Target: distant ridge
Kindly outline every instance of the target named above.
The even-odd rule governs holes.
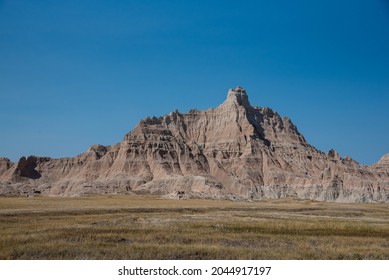
[[[93,145],[84,153],[75,157],[55,159],[31,156],[27,158],[23,157],[15,164],[8,159],[0,157],[0,195],[20,196],[35,195],[55,195],[110,194],[143,193],[159,195],[169,198],[261,199],[268,198],[295,197],[314,200],[344,202],[389,202],[389,155],[385,155],[379,162],[369,167],[362,166],[349,157],[342,158],[333,149],[326,154],[311,146],[290,119],[280,116],[270,108],[252,106],[245,90],[241,87],[228,90],[227,99],[217,108],[203,111],[191,110],[187,113],[173,112],[168,115],[144,119],[117,144],[110,146]]]

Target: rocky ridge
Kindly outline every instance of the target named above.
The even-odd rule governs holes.
[[[111,146],[93,145],[84,153],[75,157],[55,159],[44,157],[22,157],[17,163],[13,163],[8,159],[0,157],[0,195],[77,195],[97,193],[102,194],[114,193],[121,194],[131,193],[159,195],[170,198],[262,199],[267,198],[295,197],[314,200],[344,202],[389,202],[389,154],[384,156],[378,163],[368,167],[362,166],[349,157],[343,158],[334,150],[324,153],[311,146],[300,133],[290,119],[281,116],[270,108],[251,106],[245,89],[238,87],[229,90],[226,101],[216,108],[203,111],[193,109],[187,113],[173,112],[168,115],[144,119],[117,144]]]

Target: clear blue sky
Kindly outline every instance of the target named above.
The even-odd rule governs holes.
[[[372,164],[389,150],[389,0],[267,1],[146,1],[110,1],[0,0],[0,155],[16,160],[23,155],[32,155],[58,157],[73,156],[83,152],[91,145],[97,143],[107,145],[116,143],[144,117],[164,115],[176,109],[186,113],[190,108],[205,109],[218,106],[225,99],[228,88],[240,85],[246,89],[253,105],[271,107],[282,115],[289,116],[310,143],[325,152],[334,147],[342,156],[350,155],[362,164]]]

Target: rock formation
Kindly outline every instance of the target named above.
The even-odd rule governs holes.
[[[388,172],[389,168],[389,154],[387,154],[383,156],[376,164],[372,165],[370,169],[379,172],[383,173]]]
[[[293,197],[324,201],[351,202],[389,202],[389,155],[384,156],[378,163],[369,167],[362,166],[349,157],[343,158],[334,150],[324,153],[311,146],[300,133],[290,119],[281,116],[269,108],[251,106],[245,90],[240,87],[229,90],[226,101],[216,108],[204,111],[192,110],[187,113],[172,112],[168,115],[144,119],[130,132],[125,136],[123,141],[112,146],[93,145],[83,154],[71,158],[23,157],[15,164],[4,158],[0,158],[0,195],[67,195],[119,193],[153,194],[173,198],[185,198],[198,197],[224,199],[251,199]]]

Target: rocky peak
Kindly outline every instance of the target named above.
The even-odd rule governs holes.
[[[249,102],[247,93],[246,92],[242,87],[238,86],[234,89],[229,89],[227,97],[227,101],[226,99],[225,103],[234,103],[240,106],[242,106],[246,108],[251,108],[250,102]]]
[[[378,164],[385,164],[389,165],[389,154],[385,154],[378,162]]]
[[[333,160],[336,161],[340,161],[342,159],[340,155],[333,149],[332,149],[328,151],[327,156]]]
[[[37,166],[38,158],[34,156],[30,156],[27,158],[23,156],[24,157],[21,157],[17,164],[15,172],[16,177],[23,177],[27,178],[36,179],[40,178],[41,176],[37,170],[35,169]]]
[[[106,147],[102,145],[96,144],[91,146],[90,146],[87,152],[95,156],[96,159],[99,159],[104,156],[107,152],[107,147]]]
[[[3,172],[4,172],[9,169],[12,165],[11,161],[7,158],[0,157],[0,173]]]
[[[371,166],[373,167],[371,168],[382,171],[389,172],[389,154],[385,154],[378,162]]]

